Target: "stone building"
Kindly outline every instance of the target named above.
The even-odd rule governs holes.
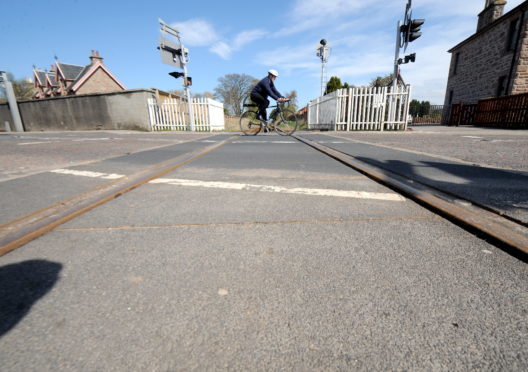
[[[34,69],[34,85],[36,93],[33,97],[37,99],[60,96],[95,93],[102,93],[120,91],[126,89],[122,83],[113,75],[103,63],[103,59],[98,52],[93,50],[90,57],[91,63],[85,66],[67,64],[57,61],[51,68],[49,72],[38,69]]]
[[[528,92],[528,0],[505,14],[502,13],[507,0],[486,0],[484,9],[478,16],[477,32],[448,51],[452,54],[444,105],[443,124],[448,122],[451,105],[462,103],[472,104],[477,103],[479,99]]]

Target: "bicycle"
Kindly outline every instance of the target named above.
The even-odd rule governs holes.
[[[284,107],[284,103],[277,103],[277,105],[269,106],[269,108],[276,108],[270,115],[271,121],[267,122],[259,118],[256,110],[248,110],[243,113],[240,118],[240,130],[246,135],[257,135],[261,130],[268,131],[274,130],[280,135],[286,136],[294,133],[298,126],[299,120],[296,113]],[[258,106],[255,104],[243,104],[243,107],[253,108]]]

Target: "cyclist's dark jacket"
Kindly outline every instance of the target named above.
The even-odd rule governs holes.
[[[272,80],[268,76],[261,80],[255,87],[252,91],[252,95],[254,93],[261,95],[263,98],[267,98],[269,96],[276,100],[283,97],[276,89]]]

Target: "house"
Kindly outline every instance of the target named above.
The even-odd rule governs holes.
[[[90,58],[91,63],[85,66],[76,65],[63,63],[58,61],[52,66],[49,72],[38,69],[34,69],[34,84],[36,92],[34,98],[38,99],[52,97],[83,94],[112,92],[124,90],[126,89],[122,83],[113,75],[103,63],[103,60],[98,51],[92,51]]]
[[[34,76],[33,80],[34,84],[35,92],[34,98],[38,99],[51,97],[53,96],[57,96],[57,90],[59,86],[55,78],[54,65],[51,66],[51,71],[43,71],[39,69],[34,69]]]
[[[445,97],[442,123],[447,125],[452,104],[475,104],[480,99],[528,92],[528,0],[522,3],[504,15],[503,13],[506,0],[486,0],[484,9],[478,16],[477,32],[449,50],[452,55]]]

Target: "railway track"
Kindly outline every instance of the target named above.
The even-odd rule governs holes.
[[[293,138],[348,166],[374,180],[409,198],[480,237],[484,238],[526,262],[528,254],[528,230],[525,225],[504,217],[493,211],[458,197],[364,162],[336,149],[310,140],[299,135],[294,135]],[[233,141],[239,137],[233,136],[225,140],[203,147],[150,167],[97,188],[52,205],[0,226],[0,256],[5,254],[52,230],[58,226],[90,210],[150,181],[160,177]]]

